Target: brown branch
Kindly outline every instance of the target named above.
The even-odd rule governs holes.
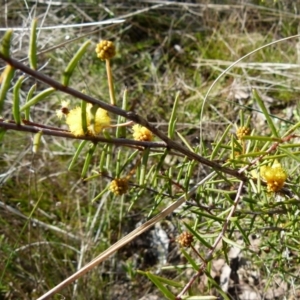
[[[236,170],[224,167],[197,154],[191,151],[187,148],[175,142],[169,138],[159,130],[153,125],[143,118],[134,112],[130,111],[126,111],[118,107],[110,105],[104,102],[82,93],[70,87],[65,86],[40,72],[35,70],[31,69],[22,63],[12,58],[7,58],[0,52],[0,57],[9,64],[15,68],[20,70],[36,79],[45,83],[59,91],[63,92],[72,96],[83,100],[89,103],[95,104],[104,109],[114,114],[122,116],[139,124],[147,128],[152,132],[158,137],[166,143],[169,148],[176,150],[183,154],[190,159],[197,161],[214,169],[214,170],[226,173],[242,180],[246,180],[245,175],[240,173]]]
[[[37,124],[27,125],[18,125],[13,121],[6,121],[0,118],[0,128],[3,128],[7,130],[13,130],[27,132],[36,133],[41,132],[45,135],[61,137],[73,139],[84,140],[89,140],[95,142],[107,143],[112,144],[126,146],[135,146],[149,148],[166,148],[167,146],[164,142],[148,142],[138,141],[130,139],[120,138],[113,138],[109,139],[99,136],[75,136],[68,131],[60,129],[61,128],[48,127],[44,125]]]

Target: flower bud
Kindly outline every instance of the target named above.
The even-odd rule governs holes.
[[[116,53],[115,47],[113,42],[107,40],[103,40],[98,43],[95,50],[99,59],[104,60],[110,59],[114,57]]]

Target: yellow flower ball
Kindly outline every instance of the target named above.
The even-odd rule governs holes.
[[[110,183],[109,190],[114,194],[117,196],[119,196],[125,194],[128,190],[128,180],[125,176],[125,178],[116,178]]]
[[[179,246],[186,247],[190,247],[192,245],[194,238],[192,234],[188,232],[184,232],[175,240],[181,245]]]
[[[99,59],[104,60],[110,59],[114,57],[116,53],[115,46],[113,42],[107,40],[103,40],[98,43],[95,50]]]
[[[250,128],[243,126],[242,127],[238,127],[236,131],[236,134],[239,140],[242,140],[243,137],[250,134],[251,132]]]
[[[153,140],[153,136],[152,132],[145,127],[142,126],[138,124],[136,124],[132,127],[133,131],[133,136],[134,140],[141,141],[151,141]]]
[[[95,118],[95,123],[91,125],[92,116],[91,111],[92,105],[88,104],[86,108],[86,116],[88,133],[86,134],[93,135],[97,135],[101,132],[104,127],[108,127],[110,124],[110,118],[106,110],[99,108],[96,113]],[[84,132],[82,126],[81,107],[77,107],[73,109],[69,111],[69,112],[66,116],[66,123],[69,127],[69,130],[76,136],[83,136]]]
[[[267,183],[267,190],[270,192],[277,192],[282,189],[283,186],[287,178],[287,175],[285,171],[281,166],[281,165],[277,163],[272,166],[263,166],[260,171],[260,173],[262,177]]]

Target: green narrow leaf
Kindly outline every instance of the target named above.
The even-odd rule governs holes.
[[[108,148],[108,144],[105,144],[102,149],[100,157],[99,168],[100,172],[104,172],[105,170],[105,166],[107,154]]]
[[[24,76],[21,76],[16,83],[13,89],[13,113],[14,119],[16,124],[19,125],[21,124],[20,107],[20,90],[22,83],[24,79]]]
[[[97,178],[101,176],[101,174],[96,171],[93,171],[93,173],[97,173],[85,178],[84,181],[89,181]]]
[[[167,299],[171,300],[175,300],[175,295],[172,294],[160,281],[156,276],[148,272],[147,271],[146,275],[156,286],[164,295]]]
[[[10,51],[11,39],[13,31],[12,29],[6,31],[1,41],[0,50],[1,54],[6,58],[9,58],[10,54]]]
[[[78,158],[85,145],[86,145],[88,141],[84,140],[79,144],[79,145],[76,151],[68,168],[69,172],[72,169]]]
[[[140,186],[144,186],[146,174],[147,169],[147,165],[150,151],[150,148],[146,148],[143,152],[142,161],[140,171],[139,180],[139,184]]]
[[[35,83],[30,89],[27,95],[25,103],[27,103],[31,98],[32,100],[32,98],[37,86]],[[26,110],[25,108],[25,120],[29,120],[30,116],[30,108],[29,106]]]
[[[249,245],[250,245],[250,242],[248,237],[246,233],[242,227],[241,226],[238,220],[234,222],[234,223],[237,227],[242,235],[246,244]]]
[[[0,128],[0,141],[1,143],[3,139],[6,132],[6,129],[2,128]]]
[[[288,136],[293,132],[299,127],[300,127],[300,122],[297,123],[290,128],[288,130],[283,136],[284,137]]]
[[[37,35],[36,31],[37,25],[37,20],[35,17],[32,22],[30,38],[29,46],[29,50],[28,54],[30,67],[35,70],[37,70]]]
[[[187,191],[189,189],[190,181],[193,175],[194,167],[196,166],[196,162],[193,160],[188,162],[188,169],[185,175],[185,177],[183,186],[185,187],[185,191]]]
[[[41,139],[43,133],[44,132],[40,131],[38,132],[34,135],[33,142],[33,147],[32,149],[33,153],[37,153],[39,148]]]
[[[244,116],[244,112],[245,111],[241,110],[239,112],[239,117],[240,121],[239,122],[240,126],[244,126],[245,125]]]
[[[210,274],[211,274],[213,267],[212,260],[211,260],[207,262],[206,269],[202,271],[209,273]],[[212,289],[212,285],[209,280],[207,283],[207,287],[209,291],[210,290]]]
[[[122,149],[118,149],[118,151],[116,163],[116,167],[115,171],[116,177],[120,177],[121,171],[120,173],[121,168],[121,164],[123,153]]]
[[[93,203],[99,199],[101,199],[103,195],[107,192],[108,188],[108,186],[100,192],[96,197],[91,200],[91,203]]]
[[[90,143],[88,152],[86,156],[85,162],[82,170],[81,177],[84,178],[87,172],[90,165],[90,164],[92,157],[97,145],[97,143]]]
[[[169,286],[178,287],[182,287],[183,285],[182,283],[172,280],[156,275],[153,275],[159,280],[163,283],[169,285]],[[146,275],[147,272],[145,272],[138,270],[137,273],[141,274]]]
[[[116,133],[116,137],[119,138],[126,138],[126,127],[122,126],[118,127],[117,128]],[[122,109],[124,110],[128,110],[128,97],[127,99],[128,90],[126,87],[123,94]],[[118,116],[117,123],[117,124],[121,124],[125,122],[126,120],[127,119],[121,116]]]
[[[130,206],[129,205],[128,211],[131,211],[132,207],[136,202],[139,198],[140,200],[143,194],[144,194],[145,190],[144,188],[140,188],[138,192],[133,198],[131,201]]]
[[[179,282],[172,280],[159,276],[156,275],[156,276],[161,282],[170,286],[176,287],[180,287],[179,288],[183,286],[183,284]]]
[[[293,159],[294,160],[298,162],[300,162],[300,157],[296,155],[295,155],[291,152],[285,148],[279,146],[280,150],[285,153],[288,157]]]
[[[87,134],[88,131],[87,126],[87,112],[86,110],[87,104],[86,102],[82,100],[81,103],[81,117],[82,127],[84,134]]]
[[[215,188],[207,188],[204,190],[209,191],[210,191],[221,194],[224,196],[228,195],[226,194],[235,195],[236,193],[236,191],[227,190]]]
[[[236,242],[233,241],[229,239],[224,236],[222,238],[224,242],[226,242],[228,244],[240,249],[244,249],[244,246],[236,243]]]
[[[253,93],[254,97],[263,113],[272,132],[272,133],[275,137],[279,137],[279,135],[275,126],[273,122],[271,117],[270,117],[269,113],[266,108],[263,101],[259,95],[256,89],[253,89]]]
[[[156,171],[156,174],[161,170],[164,163],[164,161],[166,157],[169,154],[169,150],[167,149],[166,148],[160,158],[159,162],[157,164],[156,169],[155,173]]]
[[[280,144],[280,148],[295,148],[293,149],[298,148],[300,147],[300,143],[286,143],[281,145]],[[294,151],[294,153],[299,153],[299,151]]]
[[[105,169],[108,170],[109,170],[110,166],[112,165],[111,160],[112,162],[112,156],[113,150],[112,150],[113,148],[111,144],[108,144],[107,148],[106,149],[105,164]]]
[[[184,221],[185,226],[187,226],[188,230],[204,245],[209,249],[210,249],[213,247],[200,236],[196,230],[195,230],[190,226],[186,223]]]
[[[175,169],[171,166],[169,169],[167,174],[166,175],[167,179],[168,177],[169,184],[167,186],[167,193],[170,195],[172,195],[173,177],[173,169]],[[159,178],[161,178],[161,175],[159,175]]]
[[[21,111],[23,111],[27,109],[33,105],[37,104],[40,101],[51,95],[52,93],[56,91],[54,88],[48,88],[37,95],[35,96],[24,105],[21,109]]]
[[[255,157],[255,158],[261,155],[265,155],[269,152],[264,151],[262,152],[251,152],[239,155],[238,158],[241,159],[251,157]],[[269,156],[267,157],[268,161],[270,159]]]
[[[63,73],[62,79],[62,83],[64,86],[68,86],[69,84],[70,79],[75,68],[76,68],[77,64],[82,57],[85,53],[88,46],[90,45],[91,41],[89,40],[82,45],[71,60],[66,68]]]
[[[11,82],[13,78],[15,70],[11,65],[7,65],[1,75],[0,80],[1,85],[0,88],[0,115],[2,112],[3,108],[5,99],[8,91],[11,85]]]
[[[183,142],[190,151],[194,152],[194,149],[192,147],[184,137],[178,132],[177,133],[178,135]]]
[[[149,218],[153,217],[154,214],[156,214],[156,210],[161,203],[165,198],[164,194],[163,196],[162,193],[163,195],[163,190],[161,191],[155,196],[153,204],[151,209],[147,215],[147,218]],[[135,200],[140,199],[141,199],[142,194],[138,196]],[[141,191],[145,192],[147,190],[143,189]]]
[[[207,213],[204,212],[200,210],[201,211],[196,212],[200,215],[207,218],[212,220],[219,221],[221,223],[222,223],[226,220],[225,219],[211,214]]]
[[[141,151],[137,150],[132,153],[130,155],[126,160],[126,162],[125,162],[120,170],[120,175],[126,167],[132,163],[132,162],[140,152]]]
[[[233,135],[231,137],[231,144],[230,142],[231,148],[230,162],[231,160],[232,164],[235,157],[236,157],[235,152],[236,151],[235,144],[235,139]]]
[[[210,160],[211,158],[211,160],[215,159],[216,156],[223,142],[228,135],[228,133],[232,126],[230,124],[225,130],[223,134],[215,146],[212,152]]]
[[[263,136],[259,136],[253,135],[251,136],[244,136],[243,135],[242,140],[248,140],[263,141],[280,142],[283,140],[280,138],[271,137]]]
[[[230,300],[230,299],[226,293],[222,290],[220,286],[212,277],[210,273],[205,271],[205,273],[207,277],[210,284],[216,288],[219,293],[220,293],[224,300]]]
[[[245,127],[249,127],[252,125],[250,125],[252,118],[250,114],[247,118],[246,122],[242,123]]]
[[[151,179],[152,181],[155,173],[156,175],[155,171],[156,173],[156,166],[154,163],[150,168],[146,176],[146,182],[151,182]],[[154,187],[154,185],[151,186]]]
[[[169,121],[168,134],[169,136],[169,134],[172,135],[174,138],[175,129],[176,131],[177,118],[175,118],[173,122],[172,121],[171,125]]]
[[[193,258],[186,252],[184,248],[181,248],[180,250],[187,260],[191,265],[194,270],[197,271],[199,270],[199,267]]]
[[[175,138],[174,137],[175,130],[176,126],[176,119],[177,121],[176,114],[178,106],[180,92],[177,92],[176,95],[170,119],[168,127],[168,137],[171,139]]]
[[[179,182],[180,182],[181,178],[185,175],[182,173],[186,170],[185,169],[184,167],[189,164],[189,160],[186,156],[183,160],[183,161],[179,167],[178,173],[176,181]]]

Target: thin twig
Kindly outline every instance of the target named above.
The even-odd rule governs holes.
[[[118,107],[110,105],[104,102],[82,93],[70,87],[65,86],[49,77],[41,73],[30,68],[16,60],[12,58],[8,58],[0,52],[0,57],[9,64],[14,67],[24,72],[56,89],[72,96],[83,100],[89,103],[97,105],[103,109],[112,113],[118,115],[122,116],[139,124],[147,128],[152,132],[158,137],[166,143],[169,148],[176,150],[180,152],[186,156],[191,160],[195,160],[216,170],[233,176],[239,179],[244,181],[247,179],[244,174],[240,173],[236,170],[224,167],[219,164],[209,160],[201,156],[178,143],[172,140],[166,135],[159,130],[152,124],[134,112],[130,111],[126,111]]]
[[[71,133],[69,131],[58,128],[50,127],[43,125],[34,123],[30,125],[18,125],[13,121],[7,121],[0,118],[0,127],[9,130],[21,131],[34,133],[41,132],[45,135],[61,137],[73,139],[85,140],[89,140],[94,142],[98,142],[118,145],[127,146],[135,146],[149,148],[167,148],[167,145],[163,142],[150,142],[136,141],[131,139],[119,138],[112,138],[108,139],[100,136],[75,136]]]
[[[236,210],[236,208],[240,200],[244,183],[242,180],[239,185],[235,199],[235,200],[229,213],[223,226],[222,230],[216,239],[215,242],[205,258],[205,263],[209,262],[212,258],[213,254],[215,251],[220,241],[221,241],[225,234],[232,217],[234,214]],[[207,264],[203,263],[196,274],[194,274],[190,280],[176,298],[176,300],[180,300],[181,298],[188,290],[192,285],[197,278],[202,274],[206,265]]]
[[[216,248],[219,243],[225,234],[225,233],[230,222],[232,217],[236,210],[236,208],[241,198],[242,190],[245,182],[241,181],[238,188],[235,200],[232,207],[230,212],[228,216],[227,217],[221,232],[220,233],[211,249],[208,254],[206,258],[206,261],[210,261],[212,257],[212,255]]]

